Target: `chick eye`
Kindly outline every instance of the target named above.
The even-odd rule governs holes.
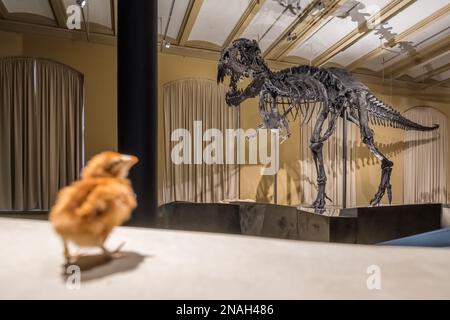
[[[106,167],[106,171],[110,173],[115,173],[116,169],[117,171],[117,167],[120,163],[120,160],[115,160],[113,161]]]

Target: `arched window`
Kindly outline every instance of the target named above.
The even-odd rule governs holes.
[[[415,122],[429,126],[437,124],[441,127],[436,131],[429,132],[411,131],[406,131],[405,136],[406,150],[404,154],[404,202],[408,204],[421,203],[447,203],[447,178],[448,150],[447,117],[442,113],[434,108],[421,106],[412,108],[405,112],[405,116]]]
[[[83,160],[83,106],[84,94],[83,75],[67,66],[47,60],[18,57],[0,59],[0,206],[0,210],[14,211],[47,210],[51,207],[59,189],[67,185],[78,178]]]

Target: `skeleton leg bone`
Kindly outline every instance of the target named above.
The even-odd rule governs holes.
[[[72,258],[72,256],[71,256],[67,241],[63,238],[62,241],[63,241],[64,253],[64,257],[66,261],[67,265],[68,264],[71,262]]]
[[[323,213],[326,202],[326,198],[331,201],[332,200],[327,197],[325,189],[327,180],[323,159],[323,151],[322,153],[324,139],[320,136],[324,122],[329,113],[328,108],[325,104],[315,125],[312,138],[311,139],[310,149],[311,149],[316,167],[317,177],[318,193],[316,199],[312,205],[317,213]],[[332,124],[331,127],[335,127]]]
[[[392,191],[391,187],[390,180],[393,164],[393,162],[383,155],[374,144],[373,134],[373,130],[369,128],[367,108],[367,103],[366,96],[363,94],[358,96],[359,104],[359,116],[361,137],[364,144],[366,144],[369,149],[374,155],[377,159],[381,161],[381,167],[382,171],[381,175],[381,179],[378,190],[373,199],[371,200],[370,205],[375,206],[379,206],[381,200],[385,193],[387,192],[389,203],[390,205],[392,201]]]
[[[374,197],[370,202],[370,205],[375,206],[379,206],[381,200],[385,193],[387,192],[389,203],[390,205],[392,202],[392,191],[391,187],[390,180],[393,164],[393,162],[388,159],[378,150],[374,144],[373,137],[363,138],[363,142],[367,145],[370,150],[381,162],[381,167],[382,171],[380,184],[377,192]]]

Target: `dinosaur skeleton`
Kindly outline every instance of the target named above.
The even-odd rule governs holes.
[[[325,191],[327,178],[325,172],[322,151],[323,143],[334,133],[338,117],[342,117],[346,112],[348,120],[359,127],[361,136],[363,142],[381,163],[381,180],[378,190],[370,204],[377,207],[386,192],[390,204],[392,200],[392,194],[390,180],[393,163],[379,151],[374,142],[374,134],[369,124],[389,126],[406,130],[429,131],[437,129],[438,125],[427,127],[411,121],[374,96],[364,84],[354,78],[344,70],[339,68],[320,68],[307,65],[303,65],[285,69],[277,72],[270,70],[262,58],[260,49],[256,40],[242,39],[237,39],[222,51],[218,66],[218,82],[223,82],[226,76],[230,77],[229,89],[225,98],[228,106],[238,106],[247,99],[259,96],[259,111],[263,123],[258,128],[279,129],[282,133],[282,140],[287,139],[290,134],[288,122],[300,118],[306,123],[312,118],[313,112],[317,112],[318,116],[310,142],[310,146],[316,166],[318,191],[317,197],[312,206],[319,212],[323,212],[327,197]],[[251,82],[245,89],[238,89],[238,82],[245,78],[250,78]],[[328,120],[328,126],[322,135],[325,120]]]

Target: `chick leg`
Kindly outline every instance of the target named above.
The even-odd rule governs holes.
[[[125,242],[121,243],[114,251],[110,251],[106,248],[104,244],[103,244],[100,246],[102,250],[104,255],[111,257],[116,257],[122,248],[125,244]]]
[[[64,239],[62,239],[64,248],[64,255],[66,262],[66,263],[70,263],[71,259],[70,251],[69,250],[67,241]]]

